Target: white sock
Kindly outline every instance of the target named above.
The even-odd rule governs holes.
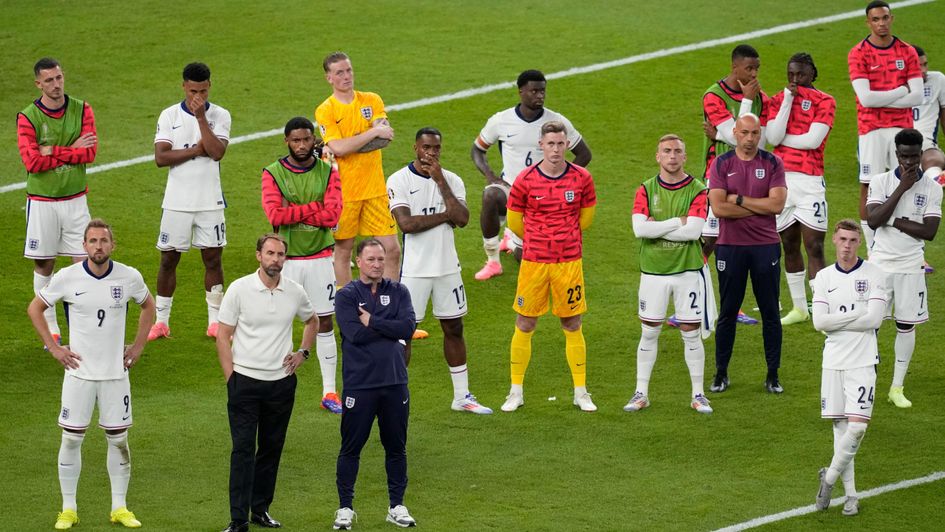
[[[333,331],[322,333],[318,333],[316,339],[316,352],[322,376],[323,388],[323,396],[332,393],[336,393],[337,342]]]
[[[683,340],[685,360],[689,370],[691,381],[693,398],[697,395],[704,395],[704,377],[705,355],[704,345],[701,338],[701,331],[698,329],[691,331],[680,331]]]
[[[795,309],[801,310],[804,314],[808,313],[807,307],[806,288],[805,284],[806,278],[806,271],[802,270],[799,272],[786,272],[787,283],[793,304]]]
[[[915,347],[915,327],[906,332],[898,330],[894,345],[895,359],[892,386],[903,386],[904,381]]]
[[[128,445],[127,430],[117,435],[106,434],[107,446],[107,468],[111,484],[112,500],[112,511],[122,508],[127,506],[126,499],[131,472],[130,461],[130,450]]]
[[[523,395],[523,385],[519,384],[512,384],[510,390],[510,395],[512,394]]]
[[[637,349],[637,379],[636,390],[644,395],[648,394],[648,386],[651,375],[658,353],[658,341],[661,329],[661,326],[653,327],[641,323],[642,334]]]
[[[63,502],[63,510],[70,509],[77,510],[76,497],[77,487],[82,465],[81,454],[81,448],[84,437],[84,433],[76,433],[63,431],[61,444],[58,457],[58,468],[60,485]]]
[[[865,434],[867,427],[867,423],[855,422],[848,422],[847,429],[841,438],[825,476],[825,481],[831,485],[835,484],[841,473],[852,461]]]
[[[490,238],[483,238],[483,245],[487,258],[487,260],[495,262],[500,262],[500,254],[499,249],[500,239],[498,235]]]
[[[224,289],[222,283],[211,287],[210,291],[206,292],[206,300],[208,308],[208,326],[218,321],[218,313],[224,294]]]
[[[43,314],[45,319],[52,334],[61,334],[58,324],[55,305],[46,309]],[[38,296],[41,289],[47,285],[51,279],[51,276],[44,276],[34,271],[33,284],[34,294]]]
[[[840,478],[843,483],[845,495],[848,497],[857,497],[854,475],[854,463],[855,459],[851,459],[850,463],[847,466],[841,473]],[[834,452],[836,453],[839,448],[840,442],[848,427],[848,422],[846,418],[834,420],[833,424],[834,442]]]
[[[461,365],[449,368],[450,373],[453,386],[454,400],[464,399],[468,393],[469,395],[468,376],[468,371],[466,363]]]
[[[155,299],[156,311],[156,322],[161,323],[168,324],[173,300],[173,296],[167,297],[157,295]]]
[[[865,238],[867,253],[867,257],[869,254],[869,250],[871,249],[875,232],[874,230],[870,228],[866,220],[860,220],[860,224]]]

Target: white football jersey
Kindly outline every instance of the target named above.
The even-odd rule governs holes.
[[[47,305],[52,306],[61,300],[67,308],[70,350],[82,357],[78,369],[66,371],[70,375],[87,380],[111,380],[124,378],[125,370],[123,362],[127,310],[130,300],[142,305],[150,293],[141,275],[136,269],[114,261],[103,276],[97,277],[86,267],[87,260],[59,270],[52,278],[49,284],[40,291],[39,295]]]
[[[893,219],[904,218],[921,223],[925,217],[941,217],[942,187],[931,178],[923,177],[902,195],[893,213],[885,225],[876,229],[872,246],[869,253],[869,260],[888,273],[919,273],[924,263],[924,241],[909,235],[893,227]],[[867,205],[884,203],[892,194],[900,182],[898,169],[873,176],[869,186]]]
[[[937,71],[928,71],[924,86],[923,101],[921,105],[913,108],[914,128],[920,131],[924,137],[937,144],[937,139],[940,111],[945,105],[945,74]]]
[[[455,247],[453,229],[449,224],[441,224],[426,231],[404,235],[402,255],[402,275],[410,277],[437,277],[460,271],[460,265]],[[400,207],[408,207],[411,215],[427,215],[445,212],[446,205],[437,185],[432,178],[420,175],[411,162],[409,165],[391,175],[387,182],[390,210]],[[459,202],[466,204],[465,185],[459,176],[443,168],[444,179]]]
[[[217,210],[226,208],[220,181],[220,163],[207,156],[201,156],[169,168],[167,181],[162,208],[172,210],[190,212]],[[183,101],[162,111],[158,121],[154,144],[162,142],[171,144],[172,149],[185,149],[195,145],[201,138],[199,126],[195,117],[186,107]],[[229,142],[231,123],[230,113],[226,109],[208,102],[206,113],[209,126],[216,136],[222,140]]]
[[[851,271],[844,271],[837,264],[833,264],[818,272],[811,284],[813,290],[812,305],[826,305],[828,314],[848,312],[861,308],[865,310],[870,300],[879,300],[885,305],[888,298],[886,287],[886,273],[876,266],[861,259]],[[834,370],[846,370],[875,365],[880,362],[875,330],[863,331],[837,330],[828,333],[824,344],[822,368]]]
[[[517,106],[499,112],[490,117],[476,140],[477,146],[484,150],[498,142],[504,168],[500,177],[508,183],[513,184],[518,175],[527,167],[536,163],[543,159],[543,155],[538,145],[542,125],[550,121],[561,121],[565,126],[569,143],[569,150],[579,143],[582,137],[566,117],[547,108],[535,120],[528,122],[520,114]]]

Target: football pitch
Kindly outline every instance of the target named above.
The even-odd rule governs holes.
[[[0,245],[0,351],[5,383],[1,390],[0,467],[6,479],[0,506],[4,530],[50,530],[61,505],[56,468],[61,368],[41,347],[24,311],[31,298],[31,263],[23,258],[24,192],[15,188],[26,176],[16,148],[14,115],[38,95],[30,68],[45,54],[61,60],[68,94],[87,100],[95,111],[100,144],[96,163],[101,167],[151,154],[159,111],[181,99],[180,69],[195,60],[212,68],[211,100],[232,112],[234,142],[221,163],[229,244],[223,256],[227,283],[255,270],[254,239],[269,228],[260,205],[260,169],[286,153],[281,134],[267,134],[295,115],[309,116],[330,91],[320,64],[326,53],[342,49],[352,57],[357,87],[383,96],[397,137],[383,155],[387,176],[411,160],[414,131],[432,125],[443,131],[443,166],[465,178],[471,223],[455,234],[471,311],[465,320],[471,389],[496,415],[478,416],[450,411],[451,388],[438,325],[427,315],[430,339],[414,343],[410,372],[412,404],[408,451],[410,481],[405,503],[421,527],[430,530],[714,530],[813,505],[819,468],[828,465],[832,451],[831,425],[819,417],[822,336],[808,323],[784,327],[781,397],[765,394],[761,327],[739,326],[727,393],[709,394],[715,413],[704,417],[689,409],[689,380],[678,332],[665,326],[650,391],[651,408],[631,415],[621,408],[634,392],[639,247],[630,230],[633,195],[640,182],[656,173],[655,148],[658,137],[673,131],[688,141],[690,173],[700,171],[702,91],[730,71],[729,51],[741,41],[754,45],[761,55],[761,84],[768,95],[784,89],[787,58],[799,50],[812,54],[820,74],[814,85],[837,98],[837,114],[825,153],[830,222],[857,215],[856,115],[845,59],[850,48],[867,34],[860,0],[782,2],[730,0],[717,7],[695,1],[475,2],[276,3],[235,1],[46,3],[11,0],[0,7],[5,22],[0,101],[8,119],[0,152],[0,211],[10,232]],[[484,260],[478,220],[483,179],[468,157],[471,144],[489,116],[518,102],[513,79],[529,67],[550,74],[546,105],[571,119],[590,147],[598,199],[597,220],[585,235],[584,260],[589,310],[583,323],[588,349],[588,387],[600,411],[589,415],[573,408],[562,334],[555,317],[541,318],[525,385],[525,406],[511,415],[497,411],[508,390],[516,264],[504,255],[505,274],[482,284],[471,277]],[[208,339],[200,257],[192,251],[181,258],[169,339],[149,344],[131,376],[135,423],[129,438],[133,459],[129,506],[149,530],[219,530],[228,522],[229,437],[224,384],[213,341]],[[932,321],[920,327],[905,390],[915,406],[899,410],[884,400],[892,372],[893,324],[882,326],[875,412],[856,462],[858,490],[901,486],[862,500],[860,516],[795,511],[766,529],[931,530],[945,484],[940,474],[912,487],[896,483],[944,471],[943,414],[935,406],[945,375],[940,301],[945,299],[945,249],[937,240],[927,247],[926,258],[941,271],[928,277]],[[322,383],[315,359],[301,368],[298,393],[271,512],[289,530],[329,530],[337,503],[335,480],[339,417],[318,409]],[[154,291],[159,255],[155,247],[167,170],[142,162],[95,172],[89,179],[90,213],[112,223],[118,245],[112,258],[138,268]],[[78,497],[80,531],[112,530],[103,431],[91,427],[85,441]],[[893,3],[894,34],[926,49],[932,70],[945,70],[942,1]],[[356,530],[389,529],[383,452],[375,431],[363,454],[355,502]],[[706,385],[714,370],[714,338],[706,340]],[[791,307],[786,285],[782,285],[782,305]],[[835,251],[828,240],[825,251],[829,264]]]

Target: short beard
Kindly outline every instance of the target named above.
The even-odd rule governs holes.
[[[89,256],[89,260],[95,264],[100,266],[108,263],[110,259],[110,255],[105,255],[103,259],[99,260],[98,260],[92,256]]]
[[[282,267],[274,265],[268,267],[262,268],[263,272],[270,278],[276,278],[281,273]]]
[[[314,157],[315,152],[314,148],[302,159],[298,159],[293,151],[289,148],[289,157],[293,162],[298,163],[297,166],[302,164],[309,160],[310,158]]]

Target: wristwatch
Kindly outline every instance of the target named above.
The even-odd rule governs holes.
[[[307,349],[300,348],[297,352],[301,353],[306,361],[310,358],[310,351]]]
[[[742,195],[738,194],[740,195],[737,195],[735,203],[739,206],[742,206],[743,200],[744,199]]]

